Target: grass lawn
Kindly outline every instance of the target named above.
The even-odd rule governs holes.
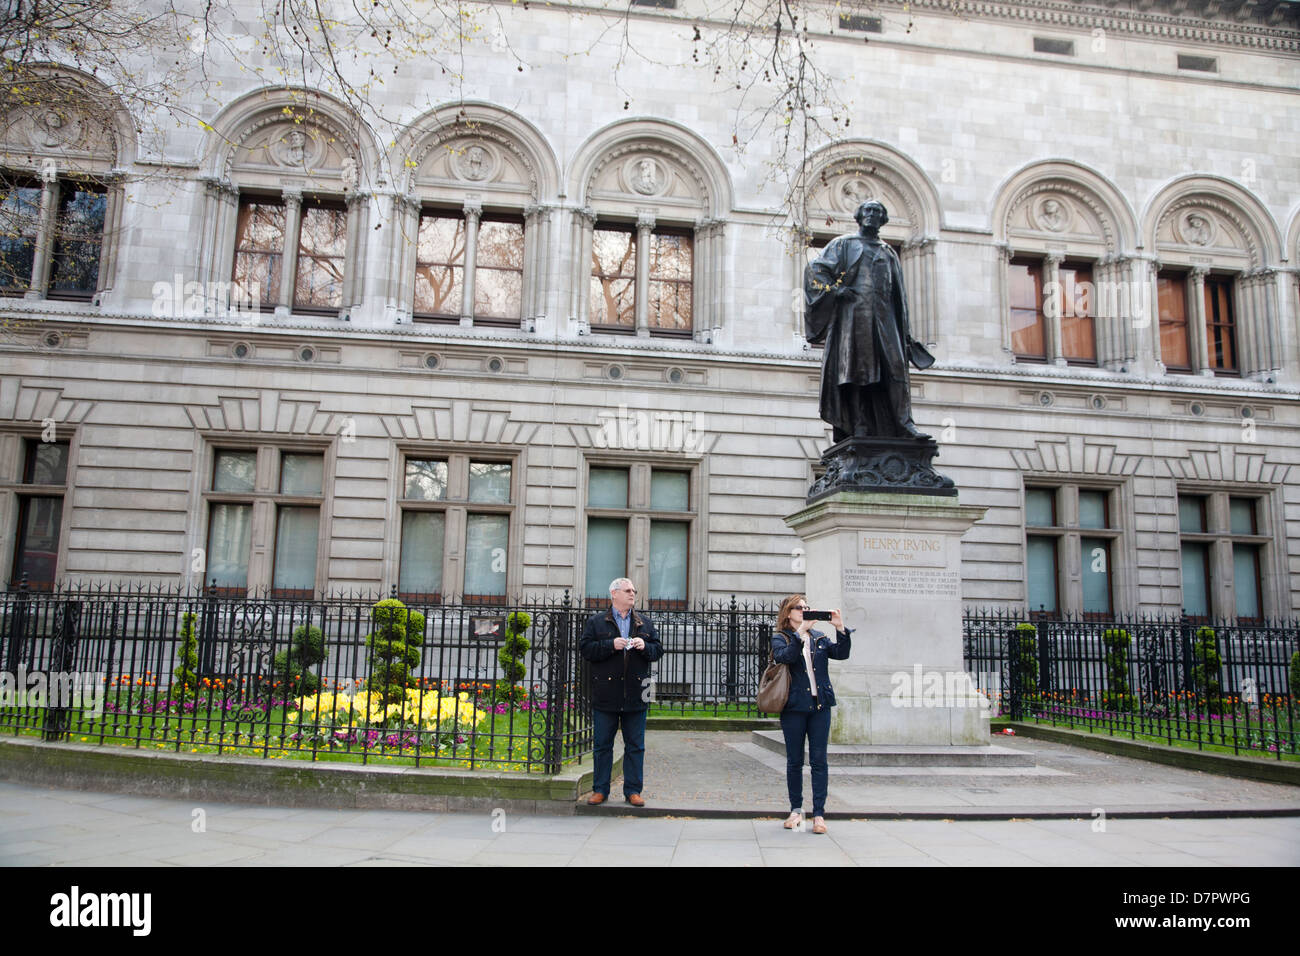
[[[1170,721],[1154,718],[1142,718],[1143,728],[1109,727],[1089,724],[1082,721],[1053,720],[1049,718],[1030,718],[1020,722],[1093,734],[1093,735],[1213,753],[1261,758],[1278,759],[1278,752],[1259,747],[1249,748],[1239,746],[1236,750],[1228,743],[1223,742],[1227,734],[1220,732],[1218,722],[1205,724],[1202,738],[1199,744],[1194,736],[1187,737],[1189,729],[1185,722],[1180,727]],[[1284,753],[1280,756],[1282,761],[1300,761],[1300,753]],[[993,718],[993,726],[1010,724],[1010,717]],[[1257,726],[1252,724],[1250,735],[1257,738],[1259,732]],[[1223,729],[1230,735],[1233,726],[1228,722]],[[1245,738],[1245,727],[1239,724],[1238,731]]]
[[[355,739],[329,745],[328,740],[292,739],[301,732],[293,708],[278,706],[252,717],[200,711],[183,715],[170,714],[108,713],[97,719],[73,718],[67,740],[77,743],[111,744],[142,749],[198,754],[212,754],[345,763],[380,763],[398,766],[417,766],[414,750],[417,738],[413,730],[378,730],[369,746]],[[431,731],[421,731],[418,766],[471,768],[528,772],[530,751],[533,757],[531,769],[537,771],[542,754],[546,714],[540,711],[508,711],[502,714],[489,711],[482,716],[469,738],[451,750],[448,740],[439,748]],[[40,737],[43,712],[40,708],[0,709],[0,726],[27,737]]]

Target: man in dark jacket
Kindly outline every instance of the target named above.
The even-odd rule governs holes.
[[[593,794],[587,802],[594,805],[607,801],[610,789],[614,735],[621,725],[624,748],[624,798],[634,806],[645,806],[642,796],[644,745],[647,706],[651,696],[650,664],[662,656],[663,648],[650,620],[633,609],[637,592],[628,578],[618,578],[610,584],[611,609],[592,615],[586,622],[580,644],[582,656],[591,663],[590,671],[595,741]]]

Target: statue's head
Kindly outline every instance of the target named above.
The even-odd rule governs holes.
[[[873,224],[877,227],[885,225],[889,220],[885,206],[877,200],[867,200],[860,204],[855,213],[855,219],[861,227],[869,216]]]

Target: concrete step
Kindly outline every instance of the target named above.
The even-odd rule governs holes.
[[[836,767],[923,768],[931,769],[948,768],[1022,768],[1036,766],[1033,754],[991,744],[987,745],[920,746],[906,745],[847,745],[831,743],[828,747],[828,765]],[[780,730],[756,730],[751,733],[751,740],[759,746],[784,756],[785,752],[784,736]]]

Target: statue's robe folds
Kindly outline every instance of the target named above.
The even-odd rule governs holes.
[[[866,421],[886,419],[910,421],[910,408],[866,410],[850,406],[861,399],[859,389],[841,389],[848,384],[864,388],[881,385],[881,391],[898,396],[889,404],[910,403],[906,350],[911,337],[900,261],[892,248],[885,243],[872,244],[853,234],[834,238],[805,270],[805,335],[810,344],[825,344],[820,389],[820,417],[839,431],[851,436]],[[837,290],[848,287],[859,293],[856,298],[837,295]]]

